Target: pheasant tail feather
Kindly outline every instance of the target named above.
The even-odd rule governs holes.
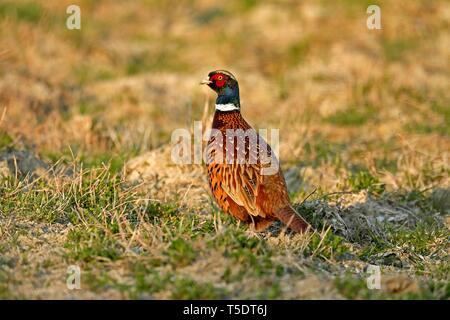
[[[308,229],[309,225],[295,210],[291,205],[288,205],[284,207],[274,212],[274,213],[276,217],[290,228],[295,231],[301,233],[303,233]]]

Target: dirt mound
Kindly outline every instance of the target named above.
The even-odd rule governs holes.
[[[439,224],[442,219],[441,215],[438,210],[427,212],[423,212],[419,205],[412,200],[407,203],[401,203],[393,200],[394,195],[387,195],[380,197],[375,197],[366,190],[356,192],[348,192],[336,195],[336,200],[331,200],[327,201],[320,199],[305,202],[302,207],[298,208],[299,212],[306,210],[312,213],[312,219],[315,221],[322,221],[332,226],[333,230],[351,242],[369,242],[375,239],[386,239],[387,230],[384,225],[388,224],[394,227],[401,227],[414,228],[416,224],[423,220],[425,215],[427,219],[433,219]]]
[[[163,201],[179,201],[180,205],[186,205],[189,207],[204,207],[210,204],[208,188],[204,169],[201,165],[183,165],[175,164],[171,159],[171,145],[167,145],[151,151],[130,160],[125,164],[124,171],[124,177],[127,182],[133,185],[138,185],[138,189],[146,193],[151,197]]]

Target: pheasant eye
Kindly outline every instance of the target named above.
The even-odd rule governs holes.
[[[221,81],[222,79],[223,81],[223,76],[219,75],[217,78],[217,80]]]

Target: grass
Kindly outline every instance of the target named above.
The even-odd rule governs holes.
[[[424,281],[418,284],[419,288],[417,288],[415,282],[413,287],[407,287],[402,289],[400,285],[391,289],[387,288],[383,290],[383,284],[381,290],[371,290],[367,289],[366,278],[360,278],[349,275],[344,277],[336,279],[336,286],[340,292],[348,299],[389,299],[406,300],[415,299],[419,300],[430,299],[448,299],[449,293],[449,287],[447,282],[431,283]],[[406,286],[411,285],[409,282]]]
[[[302,62],[306,57],[309,51],[311,46],[310,41],[309,39],[304,39],[302,40],[297,42],[291,45],[288,49],[288,56],[289,54],[288,63],[290,65],[295,65]]]
[[[364,125],[375,118],[376,114],[376,110],[371,106],[352,106],[346,110],[338,112],[337,113],[326,118],[326,121],[335,125],[342,126],[360,126]]]
[[[41,5],[37,3],[32,2],[28,2],[16,3],[7,1],[0,4],[0,18],[4,18],[8,17],[32,23],[38,23],[43,15],[43,9]]]
[[[173,49],[171,49],[166,52],[159,52],[152,54],[146,52],[142,53],[137,53],[130,56],[126,64],[126,69],[125,71],[127,75],[135,75],[140,73],[156,71],[165,70],[169,70],[176,67],[176,70],[181,70],[186,69],[186,66],[180,58],[173,53]]]
[[[178,278],[172,275],[169,275],[162,277],[158,274],[146,269],[136,273],[136,278],[137,284],[135,289],[134,287],[131,296],[134,298],[141,298],[149,294],[154,294],[169,288],[171,292],[167,298],[174,299],[220,299],[226,297],[226,290],[217,287],[210,283],[201,283],[188,278]]]
[[[450,136],[450,133],[448,124],[450,120],[450,115],[449,108],[438,102],[431,102],[430,110],[426,113],[433,115],[435,119],[431,119],[424,123],[415,123],[406,125],[406,129],[411,132],[422,134],[436,133],[443,136]]]
[[[11,145],[13,141],[11,137],[5,132],[0,131],[0,150],[1,150]]]
[[[87,274],[89,289],[99,293],[112,290],[122,297],[135,298],[149,296],[179,299],[211,299],[232,297],[243,281],[252,281],[255,286],[261,281],[265,284],[256,292],[243,291],[236,296],[270,299],[283,297],[281,279],[305,279],[305,273],[324,268],[337,275],[329,278],[344,297],[351,298],[386,298],[390,295],[378,295],[363,288],[362,282],[343,277],[335,270],[342,268],[344,261],[355,259],[402,269],[405,265],[396,262],[397,256],[388,255],[399,247],[407,256],[407,262],[419,276],[444,258],[446,253],[448,230],[437,222],[421,223],[406,229],[389,222],[383,228],[386,239],[380,242],[374,238],[369,243],[334,234],[337,230],[332,221],[313,218],[319,207],[309,209],[301,207],[297,210],[315,226],[319,232],[303,237],[280,233],[274,228],[275,235],[258,236],[247,232],[245,226],[237,226],[235,221],[228,216],[218,212],[213,215],[199,215],[195,213],[180,213],[180,205],[149,202],[140,198],[138,194],[121,186],[120,178],[105,168],[74,172],[75,176],[57,186],[50,182],[36,182],[32,189],[8,180],[2,181],[0,208],[4,218],[24,217],[28,220],[41,221],[50,227],[62,223],[71,225],[66,237],[62,244],[64,260],[71,264],[80,264]],[[435,297],[428,288],[415,294],[395,295],[390,298],[442,298],[442,289]],[[102,268],[115,269],[119,266],[128,280],[108,276],[101,272]],[[192,273],[186,270],[195,270],[207,261],[212,265],[213,274]],[[301,270],[294,264],[282,262],[289,256],[306,264]],[[11,237],[5,244],[3,251],[8,252],[17,245]],[[428,278],[430,285],[437,286],[445,275],[443,270],[434,283]],[[41,267],[52,266],[54,261],[49,257],[41,263]],[[405,201],[417,201],[421,198],[409,195]],[[216,219],[220,219],[222,227],[217,229]],[[362,186],[366,189],[371,183],[365,184],[363,179]],[[2,295],[9,294],[4,287]],[[430,203],[421,203],[429,207]]]
[[[168,258],[168,263],[173,265],[184,266],[191,264],[196,258],[197,254],[194,248],[186,241],[180,238],[176,238],[178,239],[173,240],[170,245],[168,249],[166,250],[165,254]]]
[[[366,190],[380,194],[384,191],[384,187],[377,178],[372,175],[366,171],[360,171],[351,175],[348,180],[349,185],[352,190],[357,191]]]
[[[104,81],[114,79],[115,73],[108,69],[100,67],[87,64],[81,64],[74,67],[73,73],[79,85],[84,85],[98,81]],[[90,111],[91,107],[84,102],[80,104],[80,114],[84,114],[89,111]]]
[[[81,230],[74,230],[69,233],[65,247],[69,252],[69,258],[78,261],[90,262],[96,257],[102,257],[114,261],[120,257],[120,249],[116,247],[114,240],[109,237],[103,232],[99,232],[96,230],[83,229]]]
[[[82,3],[82,30],[65,29],[65,6],[47,1],[3,1],[0,5],[0,30],[13,30],[0,36],[0,94],[0,299],[95,299],[450,299],[448,262],[450,165],[449,117],[447,79],[446,21],[440,12],[447,12],[449,4],[442,0],[435,1],[433,10],[423,10],[423,3],[403,0],[395,4],[381,2],[383,30],[370,31],[365,28],[367,1],[348,0],[342,3],[304,1],[300,4],[230,1],[214,5],[199,1],[179,2],[175,7],[159,1]],[[208,191],[202,166],[173,166],[170,139],[174,128],[191,128],[193,121],[203,119],[208,127],[214,99],[210,91],[197,85],[211,69],[227,68],[239,78],[243,117],[256,128],[280,128],[280,157],[294,207],[317,231],[303,235],[293,234],[278,222],[259,234],[218,209]],[[81,270],[81,290],[66,290],[67,266],[76,264]],[[381,267],[381,290],[368,290],[366,269],[370,264]],[[210,109],[205,114],[202,109],[207,99]]]
[[[407,53],[412,50],[417,46],[417,42],[413,40],[407,39],[395,39],[393,40],[386,40],[382,41],[382,45],[383,51],[385,58],[389,61],[395,62],[396,61],[400,61],[403,56]]]

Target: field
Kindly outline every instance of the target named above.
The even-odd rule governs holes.
[[[81,30],[66,29],[67,7],[75,1],[0,1],[0,299],[316,299],[450,299],[450,31],[450,3],[446,1],[377,1],[382,13],[382,30],[368,30],[366,8],[372,1],[223,1],[215,3],[206,0],[152,1],[76,1],[81,9]],[[280,129],[280,159],[294,206],[318,231],[304,235],[294,234],[278,223],[260,234],[221,212],[211,198],[203,165],[175,165],[171,160],[171,134],[177,127],[192,130],[194,121],[210,124],[215,97],[212,91],[197,84],[213,69],[230,69],[239,79],[243,116],[256,128]],[[66,284],[69,266],[81,268],[81,289],[69,290]],[[381,289],[367,287],[371,266],[380,266]]]

